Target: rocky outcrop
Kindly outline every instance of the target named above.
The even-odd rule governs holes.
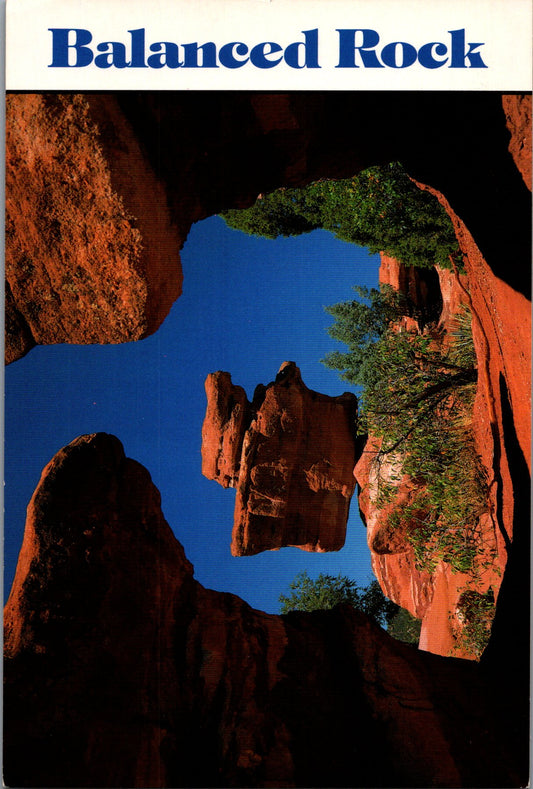
[[[310,551],[338,551],[344,544],[351,497],[355,486],[353,475],[357,403],[355,395],[348,393],[333,398],[306,388],[295,362],[284,362],[273,383],[258,386],[250,404],[242,387],[234,386],[228,373],[220,372],[209,375],[206,382],[207,409],[202,431],[202,472],[207,478],[215,480],[225,487],[236,487],[236,498],[232,544],[232,555],[244,556],[292,545]]]
[[[531,94],[522,95],[518,94],[503,95],[503,106],[505,113],[507,126],[511,135],[509,149],[516,165],[529,189],[532,190],[532,98]]]
[[[431,602],[433,594],[432,574],[417,569],[413,550],[408,541],[405,529],[392,528],[389,524],[389,518],[394,511],[401,510],[412,502],[418,491],[417,487],[409,477],[401,474],[401,456],[390,457],[380,462],[378,471],[377,462],[381,441],[371,436],[366,443],[354,471],[359,487],[358,497],[360,513],[367,529],[367,540],[370,552],[372,569],[385,595],[417,618],[422,619]],[[394,495],[384,504],[378,504],[379,480],[394,486]]]
[[[478,526],[478,556],[471,572],[460,572],[444,561],[439,561],[433,572],[420,570],[409,537],[409,530],[417,527],[400,519],[400,526],[390,517],[414,503],[421,490],[421,483],[402,473],[402,457],[400,452],[384,458],[380,456],[381,440],[371,436],[368,440],[354,470],[359,487],[359,508],[367,528],[367,541],[370,549],[372,568],[385,595],[422,621],[420,648],[438,654],[472,658],[478,657],[457,640],[462,628],[460,600],[466,589],[485,594],[490,588],[497,598],[507,560],[507,552],[498,528],[496,501],[492,499],[486,512],[480,516]],[[400,262],[382,255],[380,281],[405,294],[412,308],[412,314],[400,319],[404,330],[416,332],[422,330],[427,316],[435,322],[435,341],[445,348],[456,327],[455,316],[466,306],[470,307],[467,275],[451,270],[434,269],[431,290],[424,280],[419,284],[420,270],[406,269]],[[393,491],[384,503],[380,496],[380,489],[388,485]]]
[[[439,280],[439,274],[435,268],[426,269],[422,268],[407,267],[397,260],[381,252],[381,259],[379,271],[379,279],[380,285],[385,285],[403,294],[406,300],[405,305],[407,313],[404,319],[405,328],[416,327],[422,330],[425,325],[438,319],[442,312],[443,302]]]
[[[494,260],[492,253],[485,257],[473,236],[442,194],[435,193],[451,217],[464,259],[469,283],[468,301],[473,317],[473,333],[478,361],[478,383],[474,407],[473,424],[476,446],[487,474],[491,513],[494,517],[497,554],[505,568],[492,630],[498,638],[488,644],[486,660],[493,660],[494,644],[509,639],[509,648],[515,656],[518,652],[529,655],[529,637],[522,631],[519,622],[522,617],[529,618],[529,595],[524,588],[529,585],[530,521],[531,420],[531,310],[526,288],[521,288],[516,278],[512,284],[498,276],[500,266],[488,264]],[[528,671],[520,660],[520,666],[510,667],[505,684],[515,682],[514,672],[518,672],[521,682]],[[522,715],[528,715],[522,703]]]
[[[11,786],[90,786],[94,787],[207,786],[520,786],[527,780],[527,736],[525,760],[515,738],[513,697],[508,697],[505,715],[511,727],[500,726],[494,687],[500,677],[477,664],[440,658],[399,643],[349,606],[311,614],[296,613],[281,617],[255,611],[235,596],[206,590],[194,580],[191,566],[161,513],[159,495],[144,467],[125,457],[120,441],[110,435],[81,436],[57,454],[46,467],[28,509],[26,531],[14,586],[5,610],[4,780]]]
[[[224,487],[236,487],[239,475],[244,434],[251,424],[253,416],[253,409],[243,388],[233,384],[230,373],[220,371],[209,374],[205,382],[207,405],[206,412],[202,428],[202,473],[208,479],[217,481]]]
[[[37,343],[114,343],[136,340],[157,329],[181,290],[182,275],[179,263],[179,250],[182,239],[170,219],[165,192],[142,151],[133,131],[111,94],[105,98],[73,96],[24,94],[8,96],[6,116],[6,362],[17,359]]]

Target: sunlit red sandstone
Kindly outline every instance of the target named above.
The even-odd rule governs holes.
[[[209,375],[206,382],[207,410],[202,431],[202,469],[205,476],[227,487],[237,488],[231,552],[235,555],[248,555],[285,546],[295,546],[312,551],[339,550],[344,544],[351,497],[354,491],[355,438],[357,401],[353,394],[345,393],[335,398],[309,390],[303,382],[298,367],[292,362],[284,362],[273,383],[257,386],[252,403],[248,402],[243,389],[232,384],[229,373],[219,372]]]

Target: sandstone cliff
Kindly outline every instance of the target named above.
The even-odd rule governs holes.
[[[359,507],[365,523],[373,570],[385,595],[423,621],[419,648],[438,654],[473,658],[478,656],[460,641],[464,618],[460,603],[466,591],[486,594],[490,590],[497,597],[507,559],[507,551],[500,535],[495,502],[491,500],[486,512],[479,516],[477,526],[477,556],[470,571],[460,572],[442,559],[431,572],[419,566],[409,537],[416,524],[402,523],[401,528],[392,524],[391,516],[413,505],[423,487],[420,482],[401,472],[403,459],[399,451],[383,460],[380,456],[381,440],[370,436],[356,465],[354,473],[359,486]],[[470,307],[468,276],[449,270],[433,270],[429,272],[406,268],[396,260],[383,255],[379,280],[408,296],[417,318],[407,316],[401,320],[404,331],[420,332],[426,321],[433,320],[435,341],[441,347],[448,345],[456,328],[456,316],[464,305]],[[382,485],[392,486],[394,492],[385,503],[381,501],[379,492]],[[479,429],[470,417],[471,428],[476,434]]]
[[[354,395],[348,393],[332,398],[306,388],[295,362],[284,362],[275,379],[269,386],[258,385],[252,403],[248,402],[244,390],[232,384],[229,373],[218,372],[209,375],[206,382],[207,409],[202,431],[202,472],[225,487],[236,487],[236,498],[232,544],[232,555],[244,556],[285,546],[295,546],[311,551],[338,551],[344,544],[351,497],[355,486],[354,474],[357,401]]]
[[[58,453],[46,467],[28,509],[26,531],[14,586],[5,611],[4,778],[9,786],[412,786],[520,786],[528,766],[514,734],[517,723],[512,697],[507,697],[508,708],[499,708],[493,689],[501,663],[491,668],[421,653],[391,638],[350,606],[313,614],[266,615],[233,596],[206,590],[193,579],[192,568],[162,515],[158,493],[144,467],[125,457],[120,441],[106,433],[80,437]]]

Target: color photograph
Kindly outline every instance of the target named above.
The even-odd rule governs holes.
[[[531,94],[488,90],[165,90],[9,91],[6,106],[3,776],[6,787],[516,787],[529,784],[530,676]],[[312,30],[292,49],[277,44],[208,46],[155,44],[133,29],[128,49],[54,26],[52,68],[236,68],[234,57],[251,67],[312,68],[320,57]],[[444,51],[401,43],[380,51],[380,68],[434,67]],[[372,67],[373,31],[340,30],[339,41],[363,67]],[[473,69],[485,55],[465,38],[461,57]],[[458,67],[458,35],[451,35],[450,60]]]

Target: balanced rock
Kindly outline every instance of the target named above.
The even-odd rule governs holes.
[[[334,398],[312,391],[303,383],[299,369],[294,362],[283,362],[275,380],[267,386],[259,385],[250,404],[242,387],[234,386],[228,373],[218,372],[209,375],[206,381],[207,409],[202,432],[202,471],[206,477],[237,490],[231,553],[241,556],[290,545],[317,552],[339,550],[344,544],[351,497],[355,486],[353,470],[356,459],[355,437],[357,398],[348,392]]]

